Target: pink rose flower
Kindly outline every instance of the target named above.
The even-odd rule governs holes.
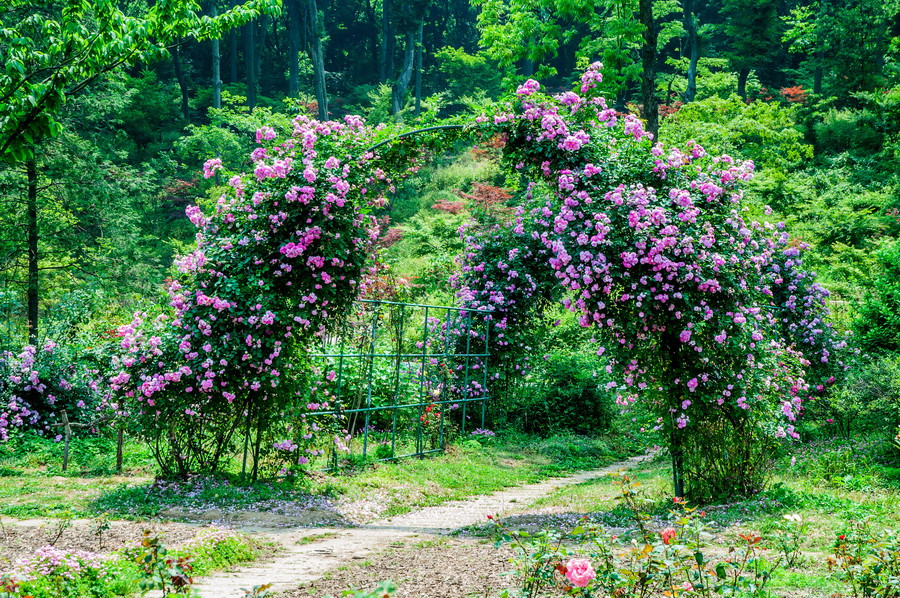
[[[588,559],[572,559],[565,564],[565,576],[571,582],[573,586],[582,588],[587,586],[596,575]]]

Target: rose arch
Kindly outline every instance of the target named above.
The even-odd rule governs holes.
[[[774,438],[797,435],[794,425],[807,400],[825,389],[845,367],[838,356],[847,346],[826,323],[825,292],[801,266],[802,247],[777,226],[746,220],[741,185],[752,176],[753,165],[726,157],[710,158],[700,146],[665,148],[644,132],[638,117],[616,113],[596,92],[601,66],[595,64],[583,75],[578,90],[550,96],[534,80],[524,83],[509,102],[498,104],[464,128],[478,136],[504,139],[504,159],[522,201],[511,218],[473,225],[463,233],[468,247],[454,282],[461,305],[489,310],[494,332],[491,344],[507,355],[522,350],[519,335],[544,304],[559,300],[597,333],[597,347],[623,410],[639,402],[654,412],[672,453],[676,496],[685,494],[684,473],[750,492]],[[122,351],[112,383],[140,432],[153,441],[158,461],[166,472],[216,471],[244,421],[263,427],[283,414],[332,401],[326,373],[316,372],[303,361],[310,340],[338,322],[364,287],[377,226],[368,211],[384,203],[394,183],[415,168],[430,150],[461,134],[457,123],[411,132],[368,126],[356,116],[340,122],[320,122],[300,116],[291,131],[259,130],[252,174],[234,176],[212,210],[188,209],[197,230],[198,250],[177,260],[180,275],[169,286],[171,312],[139,315],[123,329]],[[309,441],[308,451],[322,450],[326,429],[311,419],[295,436]],[[729,456],[724,460],[708,459],[707,439]],[[212,159],[204,167],[209,177],[222,166]]]

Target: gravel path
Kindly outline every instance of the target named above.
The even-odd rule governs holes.
[[[258,539],[274,542],[284,547],[278,556],[268,562],[251,564],[226,573],[220,573],[205,578],[195,587],[202,598],[239,598],[244,596],[243,588],[272,583],[271,591],[284,591],[301,583],[318,579],[331,570],[345,564],[365,559],[377,551],[416,536],[442,536],[462,527],[484,522],[488,515],[497,514],[502,515],[509,510],[529,504],[559,488],[584,482],[631,465],[641,457],[613,464],[604,468],[508,489],[494,494],[422,509],[407,514],[379,520],[357,528],[344,528],[288,529],[254,534]]]

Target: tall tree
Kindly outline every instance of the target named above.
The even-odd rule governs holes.
[[[767,64],[778,52],[781,35],[777,6],[777,0],[724,0],[719,12],[724,18],[724,30],[728,45],[725,54],[738,74],[737,94],[746,100],[747,94],[746,84],[751,70]]]
[[[244,25],[244,55],[245,71],[247,90],[247,103],[251,110],[255,108],[257,104],[257,55],[256,32],[256,21],[254,20]]]
[[[381,83],[386,83],[393,75],[394,66],[393,59],[395,44],[393,21],[392,0],[382,0],[382,38],[380,79]]]
[[[182,67],[179,45],[175,45],[171,51],[171,58],[181,95],[181,103],[182,113],[186,122],[190,123],[189,89],[186,77]]]
[[[207,39],[235,26],[264,11],[278,11],[278,0],[252,0],[213,19],[200,16],[194,0],[174,0],[149,4],[138,16],[125,12],[117,3],[104,0],[83,0],[76,2],[37,0],[7,0],[0,12],[0,51],[5,59],[5,68],[0,75],[0,158],[21,161],[33,154],[35,141],[59,133],[59,126],[55,116],[67,100],[116,67],[161,57],[182,38]]]
[[[423,43],[424,21],[420,22],[416,38],[415,59],[415,81],[414,85],[415,107],[415,115],[420,117],[421,111],[422,81],[422,71],[424,48]]]
[[[286,0],[288,16],[288,97],[296,97],[299,93],[299,56],[301,44],[301,11],[300,0]]]
[[[229,82],[233,84],[239,82],[238,55],[238,42],[237,40],[238,32],[236,28],[231,28],[229,31]],[[237,0],[231,0],[231,8],[234,9],[237,4]]]
[[[399,114],[404,106],[405,95],[412,77],[413,69],[413,61],[415,49],[415,35],[414,31],[408,31],[406,35],[404,58],[399,76],[394,82],[392,89],[392,114]]]
[[[315,94],[318,106],[318,118],[323,121],[328,119],[329,112],[324,63],[323,36],[323,14],[318,11],[316,0],[307,0],[308,16],[308,22],[310,30],[309,39],[309,53],[313,67]]]
[[[212,37],[212,79],[213,95],[212,104],[213,108],[221,108],[222,93],[221,64],[220,42],[219,37]],[[210,13],[212,18],[216,18],[218,14],[217,0],[211,0],[211,6]]]
[[[659,124],[658,119],[658,101],[656,95],[656,87],[657,29],[653,13],[653,0],[639,0],[639,20],[644,29],[642,33],[643,42],[641,48],[641,95],[644,108],[644,115],[647,121],[646,130],[653,134],[654,138],[658,137]]]
[[[683,14],[683,24],[685,31],[685,41],[686,51],[689,61],[687,73],[687,86],[683,97],[686,103],[694,100],[696,96],[696,87],[697,69],[699,58],[699,43],[697,29],[697,18],[694,9],[695,0],[682,0]]]

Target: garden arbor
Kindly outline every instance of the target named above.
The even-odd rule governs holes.
[[[518,89],[514,99],[475,119],[475,135],[503,137],[505,162],[520,185],[522,202],[511,219],[466,231],[468,247],[455,283],[461,306],[487,311],[492,327],[492,348],[509,353],[521,350],[529,318],[547,301],[561,301],[599,334],[597,353],[608,358],[606,369],[623,409],[640,402],[656,414],[658,427],[666,432],[673,458],[676,495],[684,495],[682,455],[693,456],[698,434],[720,439],[720,477],[744,492],[757,485],[769,438],[796,434],[793,424],[810,389],[811,362],[828,363],[841,346],[822,323],[825,293],[799,268],[799,250],[777,226],[752,223],[743,218],[741,184],[752,175],[753,166],[726,157],[709,159],[698,145],[683,150],[655,146],[635,116],[618,114],[593,92],[602,75],[595,64],[582,76],[580,91],[548,96],[531,79]],[[181,274],[170,286],[171,314],[141,314],[122,330],[122,352],[112,384],[142,434],[152,441],[164,472],[215,471],[229,449],[237,427],[250,418],[262,428],[291,408],[310,411],[295,434],[310,452],[340,441],[333,428],[313,422],[317,406],[334,399],[328,373],[301,366],[311,339],[327,331],[366,287],[371,246],[378,229],[368,210],[383,204],[396,179],[416,168],[427,151],[459,133],[457,124],[393,136],[390,128],[370,127],[354,116],[339,122],[319,122],[300,116],[291,131],[259,130],[252,174],[233,176],[214,205],[188,210],[198,230],[198,249],[176,262]],[[222,168],[219,160],[207,162],[207,177]]]

